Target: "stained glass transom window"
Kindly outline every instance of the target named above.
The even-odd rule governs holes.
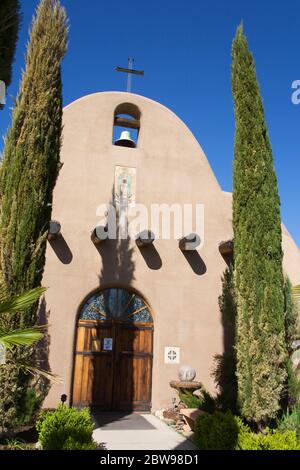
[[[133,322],[152,323],[153,320],[148,306],[142,298],[136,294],[125,289],[117,288],[112,288],[101,291],[89,298],[82,308],[80,315],[80,320],[110,320],[112,319]]]

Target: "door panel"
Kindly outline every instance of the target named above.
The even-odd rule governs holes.
[[[114,405],[115,409],[124,410],[141,410],[146,411],[151,409],[151,389],[152,367],[152,348],[153,328],[150,326],[120,324],[117,331],[116,358],[116,362],[114,384]]]
[[[131,292],[123,289],[114,288],[101,291],[89,298],[82,308],[77,328],[73,383],[73,406],[92,406],[107,410],[136,410],[147,411],[151,409],[152,366],[153,356],[153,322],[150,309],[142,298]],[[107,343],[104,348],[104,338],[112,338],[112,351]]]
[[[101,324],[94,322],[79,321],[75,355],[74,383],[73,392],[73,404],[76,406],[85,406],[92,405],[110,409],[112,398],[113,370],[113,351],[103,351],[103,338],[113,338],[114,343],[114,326],[110,323],[105,323]]]

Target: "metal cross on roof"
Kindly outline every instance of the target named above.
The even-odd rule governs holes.
[[[127,81],[127,92],[130,93],[131,93],[132,85],[132,75],[139,75],[144,76],[144,71],[138,70],[134,70],[133,67],[134,62],[134,58],[130,57],[128,59],[128,68],[125,68],[117,66],[115,70],[118,72],[123,72],[128,74]]]

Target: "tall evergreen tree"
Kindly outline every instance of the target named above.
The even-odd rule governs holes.
[[[293,365],[292,358],[294,351],[295,353],[294,343],[297,339],[298,327],[298,311],[292,290],[292,285],[288,277],[286,278],[284,287],[285,309],[285,339],[287,351],[288,353],[286,366],[287,372],[287,380],[285,394],[283,401],[283,408],[291,407],[299,402],[300,392],[300,383]]]
[[[233,281],[233,267],[231,264],[225,271],[222,280],[222,294],[219,298],[219,304],[223,328],[224,348],[223,354],[215,356],[215,370],[212,372],[219,390],[218,397],[218,401],[224,411],[230,409],[233,413],[237,413],[237,391],[236,368],[236,354],[235,347],[236,325],[236,310]]]
[[[284,318],[284,281],[282,269],[282,243],[280,203],[271,147],[264,115],[264,110],[253,57],[250,50],[241,25],[233,42],[233,53],[232,78],[236,126],[234,166],[233,211],[234,241],[234,277],[237,308],[237,371],[239,404],[241,413],[249,420],[262,427],[278,412],[286,378],[286,358]]]
[[[61,62],[65,54],[67,45],[67,22],[65,10],[61,6],[59,0],[41,0],[32,25],[26,58],[26,63],[12,119],[12,125],[6,138],[0,178],[0,195],[1,199],[0,232],[1,245],[0,250],[1,272],[4,284],[10,295],[16,295],[40,285],[44,267],[47,231],[52,209],[52,195],[60,167],[60,151],[62,124],[62,97]],[[9,375],[0,373],[0,403],[4,402],[12,420],[18,413],[18,404],[22,405],[29,379],[23,375],[22,371],[14,370]],[[32,308],[21,315],[15,316],[8,326],[6,318],[0,316],[0,327],[4,321],[4,329],[33,326],[36,320],[36,308]],[[18,350],[19,357],[25,362],[28,357],[28,349],[23,351]]]
[[[52,210],[52,194],[60,166],[60,150],[62,123],[62,99],[61,62],[66,51],[67,36],[66,13],[57,0],[42,0],[39,6],[32,26],[26,59],[26,64],[13,116],[12,126],[8,133],[5,144],[0,184],[1,196],[1,262],[2,272],[10,293],[17,294],[39,285],[43,272],[45,249],[45,237]]]
[[[0,5],[0,80],[4,81],[7,88],[10,85],[12,77],[12,66],[17,42],[20,23],[20,4],[19,0],[1,0]]]

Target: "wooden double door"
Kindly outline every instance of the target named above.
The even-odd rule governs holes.
[[[140,296],[123,289],[108,289],[92,297],[84,306],[78,322],[74,364],[73,401],[73,406],[88,406],[105,410],[130,410],[149,411],[151,407],[151,396],[153,349],[153,321],[148,307]]]

